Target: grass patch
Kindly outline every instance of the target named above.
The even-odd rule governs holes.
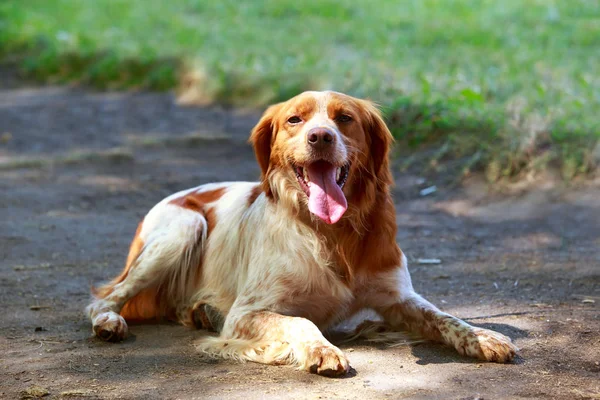
[[[551,0],[404,0],[393,2],[382,0],[313,0],[215,1],[187,0],[157,1],[97,0],[93,2],[66,0],[8,0],[0,3],[0,57],[18,60],[22,74],[46,82],[79,82],[101,88],[136,88],[165,89],[177,87],[187,101],[261,105],[288,98],[302,90],[330,88],[379,101],[402,148],[411,152],[424,146],[433,146],[432,156],[418,164],[434,172],[449,169],[462,173],[484,169],[490,181],[510,177],[556,165],[567,179],[594,171],[599,161],[600,120],[596,116],[600,103],[600,2],[596,0],[555,1]]]

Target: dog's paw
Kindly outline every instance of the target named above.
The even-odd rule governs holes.
[[[512,343],[511,339],[504,335],[494,331],[481,328],[472,327],[469,331],[467,335],[456,347],[459,353],[486,361],[504,363],[512,361],[519,349]]]
[[[128,328],[125,319],[115,312],[106,312],[98,315],[93,322],[93,330],[96,336],[106,341],[113,342],[119,342],[126,338],[128,333]]]
[[[203,303],[199,303],[192,308],[191,313],[191,319],[196,329],[206,329],[210,331],[219,333],[222,329],[224,324],[225,319],[223,315],[215,308],[207,304]]]
[[[307,347],[307,358],[305,366],[308,371],[324,376],[333,377],[344,375],[348,372],[350,367],[347,359],[343,352],[333,345],[318,344]]]

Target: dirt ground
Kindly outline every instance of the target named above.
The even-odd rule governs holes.
[[[409,258],[415,288],[443,309],[479,326],[495,329],[513,338],[522,351],[520,360],[510,365],[484,364],[462,357],[450,349],[429,343],[391,348],[362,342],[343,345],[355,370],[345,379],[328,379],[286,367],[210,360],[195,352],[194,344],[204,333],[172,324],[130,325],[131,337],[121,344],[106,343],[91,337],[91,325],[82,312],[89,300],[89,287],[115,275],[122,268],[128,245],[140,217],[161,198],[177,190],[212,181],[256,179],[259,170],[245,141],[258,113],[217,108],[186,108],[177,106],[170,95],[145,93],[92,93],[63,88],[28,88],[0,87],[0,368],[0,398],[19,398],[36,385],[50,393],[47,398],[156,399],[433,399],[600,398],[600,184],[595,181],[569,188],[553,179],[534,180],[513,196],[494,192],[477,178],[460,188],[438,187],[438,192],[422,198],[418,190],[438,182],[412,174],[398,174],[394,192],[399,226],[398,241]],[[421,258],[440,258],[441,264],[418,264]]]

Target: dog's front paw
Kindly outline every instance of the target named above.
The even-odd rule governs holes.
[[[502,363],[510,362],[515,356],[519,349],[512,343],[511,339],[504,335],[494,331],[481,328],[471,327],[465,338],[457,344],[456,348],[461,354],[477,358],[481,360]]]
[[[93,322],[93,330],[96,336],[106,341],[113,342],[119,342],[126,338],[128,333],[128,328],[125,319],[120,315],[114,312],[106,312],[98,315]]]
[[[348,372],[350,367],[347,359],[343,352],[333,345],[321,344],[315,344],[307,347],[307,358],[305,368],[312,373],[314,373],[325,376],[332,377],[344,375]]]

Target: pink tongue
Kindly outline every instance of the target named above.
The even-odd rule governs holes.
[[[310,189],[309,202],[309,210],[328,224],[332,224],[337,223],[347,209],[347,201],[341,189],[336,182],[336,168],[328,162],[322,161],[318,161],[306,167],[310,181],[308,185]]]

